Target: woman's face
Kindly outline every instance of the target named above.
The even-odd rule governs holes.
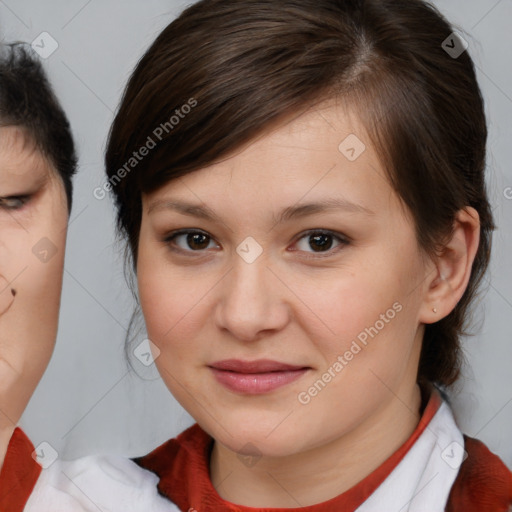
[[[59,177],[21,129],[14,127],[0,127],[0,390],[0,409],[3,414],[0,418],[0,424],[9,423],[13,425],[17,422],[45,369],[51,356],[56,338],[61,290],[68,211],[64,187]]]
[[[278,455],[296,454],[329,443],[364,425],[369,426],[390,403],[409,402],[414,392],[423,330],[420,319],[424,306],[427,270],[416,241],[412,219],[407,217],[357,119],[330,103],[320,110],[310,111],[270,132],[222,162],[172,181],[154,193],[144,196],[137,269],[140,298],[149,337],[160,351],[155,363],[169,390],[200,425],[218,441],[233,451]]]

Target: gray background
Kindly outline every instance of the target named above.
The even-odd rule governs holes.
[[[161,0],[115,2],[111,0],[0,0],[0,29],[5,41],[21,40],[31,42],[45,30],[58,42],[58,49],[43,62],[72,125],[80,156],[80,169],[75,181],[74,203],[69,230],[59,331],[56,349],[48,369],[22,418],[21,424],[36,446],[43,441],[49,442],[63,458],[73,458],[91,453],[119,453],[132,456],[144,454],[194,422],[169,394],[153,367],[142,373],[142,378],[129,371],[123,351],[124,334],[134,302],[123,278],[122,252],[114,237],[114,211],[110,196],[100,201],[94,198],[92,191],[103,183],[103,154],[107,132],[126,80],[137,61],[159,32],[190,2]],[[512,159],[512,77],[510,51],[512,47],[512,0],[436,0],[435,4],[464,35],[477,68],[479,81],[485,98],[490,131],[488,150],[488,184],[498,228],[494,236],[493,258],[488,278],[487,292],[483,294],[476,318],[479,334],[464,341],[470,367],[458,385],[454,400],[454,410],[459,424],[464,432],[483,441],[512,468],[512,346],[508,320],[512,317],[512,273],[509,264],[512,244],[512,179],[509,163]]]

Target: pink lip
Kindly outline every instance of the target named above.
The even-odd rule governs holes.
[[[260,394],[269,392],[294,381],[306,373],[311,368],[307,367],[291,365],[270,360],[244,361],[231,359],[217,362],[209,366],[218,382],[233,391],[248,394]]]

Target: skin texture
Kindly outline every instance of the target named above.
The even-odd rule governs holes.
[[[323,502],[349,489],[387,459],[411,434],[419,421],[420,395],[416,380],[424,324],[437,321],[453,309],[467,285],[479,238],[478,212],[471,208],[459,212],[454,238],[436,262],[424,257],[415,239],[413,222],[390,186],[378,158],[358,120],[333,102],[328,102],[281,123],[217,164],[170,182],[152,194],[144,195],[137,270],[140,299],[149,337],[160,352],[155,362],[170,392],[215,440],[210,463],[211,479],[222,499],[252,507],[297,507]],[[267,394],[250,396],[225,389],[213,376],[208,364],[231,358],[253,361],[264,358],[311,368],[301,378]],[[350,348],[357,335],[377,322],[396,302],[403,307],[306,405],[297,400]],[[345,211],[324,212],[276,224],[272,218],[287,206],[322,200],[329,197],[343,198],[372,210],[373,214]],[[207,204],[222,220],[212,221],[181,214],[164,206],[169,199]],[[355,161],[349,161],[337,147],[350,134],[356,134],[367,148]],[[248,237],[253,237],[264,251],[249,264],[235,250]],[[346,245],[329,236],[324,250],[306,235],[305,230],[328,230],[350,240]],[[187,241],[186,234],[166,243],[166,237],[176,229],[199,229],[211,238]],[[238,455],[257,456],[249,460]]]
[[[9,440],[19,419],[47,366],[53,350],[57,333],[68,216],[67,202],[63,184],[59,176],[24,133],[17,127],[1,127],[0,132],[0,356],[0,462],[3,462]],[[28,199],[20,202],[12,196],[31,195]]]

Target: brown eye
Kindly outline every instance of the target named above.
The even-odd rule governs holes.
[[[320,252],[324,252],[328,250],[332,247],[333,243],[333,236],[329,234],[323,233],[319,233],[321,234],[309,235],[308,243],[313,247],[319,248]]]
[[[299,250],[308,253],[326,253],[318,257],[326,257],[335,254],[345,246],[349,244],[349,241],[345,238],[333,232],[322,230],[311,230],[303,234],[298,243],[305,240]],[[333,245],[336,241],[339,244],[333,248]],[[314,249],[308,252],[308,248]]]
[[[27,202],[30,196],[11,196],[7,197],[0,197],[0,207],[9,210],[16,210],[22,208]]]
[[[177,250],[184,252],[199,252],[207,248],[208,248],[209,242],[212,240],[210,236],[205,233],[199,231],[185,230],[180,230],[180,231],[172,233],[163,240],[170,245],[176,246],[176,240],[182,240],[185,246],[178,245]]]

